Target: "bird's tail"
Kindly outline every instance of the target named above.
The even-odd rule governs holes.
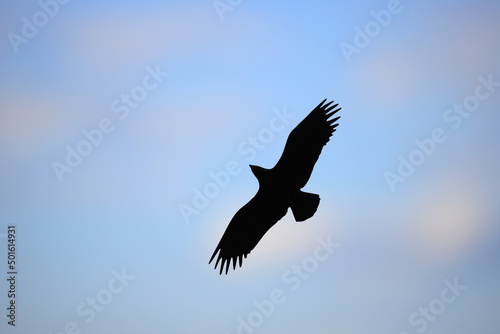
[[[319,195],[305,192],[299,191],[292,198],[291,204],[290,206],[295,219],[298,223],[304,221],[313,216],[316,211],[320,201]]]

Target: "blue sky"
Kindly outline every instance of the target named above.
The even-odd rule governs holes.
[[[499,3],[495,1],[445,1],[429,2],[401,1],[398,6],[395,1],[278,3],[243,1],[223,2],[232,8],[219,15],[212,1],[76,2],[56,5],[52,2],[23,1],[1,5],[0,44],[0,289],[0,304],[7,305],[6,259],[7,225],[17,225],[18,261],[17,332],[22,333],[59,333],[72,328],[83,333],[246,333],[450,333],[497,333],[496,311],[500,305],[499,228],[499,134],[500,78]],[[207,262],[232,216],[258,189],[248,163],[270,168],[277,162],[290,131],[324,98],[333,99],[342,106],[340,126],[320,157],[305,191],[321,194],[321,203],[315,216],[302,224],[295,223],[290,213],[267,234],[238,270],[222,278]],[[330,238],[339,246],[322,261],[316,257],[319,240]],[[40,19],[37,33],[27,38],[24,16],[31,23]],[[72,168],[66,160],[70,150],[86,153]],[[216,186],[212,175],[229,174],[228,181]],[[1,332],[15,332],[2,315]],[[98,300],[94,317],[89,320],[91,298]],[[347,44],[358,51],[347,56],[342,48]],[[263,300],[270,300],[273,306],[262,312],[257,305],[270,305]],[[459,287],[455,296],[448,286],[456,281]],[[307,269],[303,276],[293,271],[294,266]],[[116,275],[123,272],[130,279],[118,280]],[[54,164],[67,167],[58,175]],[[207,199],[195,203],[199,191]],[[363,45],[357,31],[367,34]],[[251,137],[259,140],[252,150]],[[93,145],[84,133],[93,134]],[[181,214],[189,205],[191,214]]]

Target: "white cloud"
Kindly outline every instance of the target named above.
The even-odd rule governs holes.
[[[488,204],[485,200],[485,190],[457,174],[439,185],[429,187],[432,189],[427,189],[426,195],[417,204],[416,222],[412,247],[419,258],[430,264],[441,264],[454,261],[468,252],[487,235],[489,228],[488,223]]]

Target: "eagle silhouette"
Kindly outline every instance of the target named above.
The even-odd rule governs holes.
[[[301,191],[308,181],[324,145],[329,141],[338,124],[339,116],[329,120],[329,118],[339,111],[338,104],[331,105],[334,101],[325,104],[326,98],[315,108],[291,132],[287,140],[282,156],[272,169],[267,169],[254,165],[250,165],[251,170],[259,182],[259,189],[255,196],[234,215],[215,250],[209,262],[219,253],[215,266],[215,270],[221,259],[220,273],[227,273],[232,261],[234,271],[238,259],[241,268],[243,258],[249,254],[268,230],[278,222],[286,213],[290,206],[294,217],[297,222],[304,221],[313,216],[317,209],[320,199],[319,195]]]

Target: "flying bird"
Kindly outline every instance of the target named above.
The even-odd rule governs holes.
[[[292,130],[288,138],[282,155],[277,163],[273,168],[269,169],[254,165],[250,165],[251,170],[259,182],[259,188],[256,194],[248,203],[238,210],[230,222],[214,252],[209,262],[209,265],[218,253],[215,270],[221,260],[220,275],[225,270],[226,275],[232,262],[234,271],[238,260],[240,268],[244,259],[251,252],[267,231],[279,221],[287,212],[290,207],[296,222],[302,222],[313,216],[316,211],[320,201],[319,195],[301,191],[308,181],[324,145],[329,141],[338,124],[340,116],[329,119],[341,109],[337,104],[331,105],[334,101],[326,102],[326,98],[315,108]]]

